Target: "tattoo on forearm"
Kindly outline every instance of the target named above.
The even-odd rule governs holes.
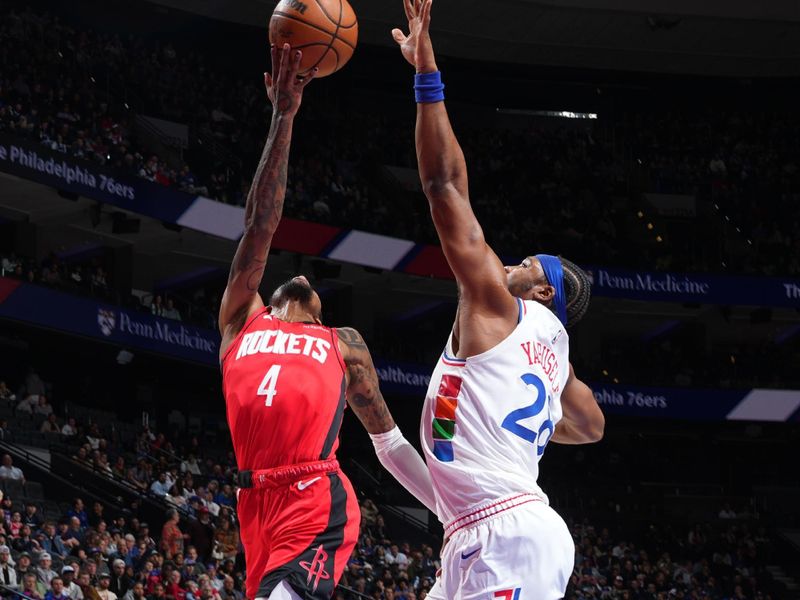
[[[369,433],[376,433],[387,431],[394,426],[394,422],[380,390],[378,377],[365,342],[360,334],[352,328],[342,328],[337,330],[338,337],[348,348],[345,359],[349,375],[348,398],[354,410]]]
[[[240,243],[230,271],[229,282],[242,275],[247,291],[256,292],[260,285],[266,263],[269,246],[264,243],[264,236],[272,237],[281,219],[286,190],[289,152],[291,139],[292,125],[291,119],[275,118],[272,123],[269,135],[257,168],[247,201],[245,211],[245,233]]]

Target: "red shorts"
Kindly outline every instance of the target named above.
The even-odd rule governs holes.
[[[240,488],[237,510],[246,563],[246,595],[249,600],[267,597],[281,581],[285,580],[301,598],[325,600],[330,599],[357,542],[360,523],[360,511],[353,487],[334,460],[256,472],[247,478],[256,487]]]

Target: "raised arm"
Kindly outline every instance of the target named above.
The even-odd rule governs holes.
[[[467,170],[463,152],[455,136],[443,100],[421,99],[417,103],[416,146],[420,177],[424,192],[429,202],[432,216],[445,256],[458,282],[462,298],[482,311],[491,314],[513,314],[516,304],[507,290],[506,276],[500,260],[486,243],[482,229],[473,212],[469,199]],[[438,73],[429,32],[432,0],[403,0],[409,27],[409,35],[396,28],[392,33],[404,56],[416,69],[417,75]]]
[[[561,396],[563,416],[557,425],[551,441],[563,444],[583,444],[596,442],[602,440],[605,424],[605,418],[590,388],[583,382],[575,376],[571,363],[569,369],[569,377]]]
[[[348,386],[346,396],[348,403],[371,437],[378,457],[384,467],[425,506],[436,513],[435,500],[431,478],[427,467],[419,454],[404,437],[393,419],[380,390],[378,377],[369,350],[361,335],[353,328],[339,328],[337,332],[340,350],[347,369]]]
[[[301,103],[303,90],[314,74],[301,81],[296,79],[302,54],[299,50],[292,52],[288,43],[280,51],[273,45],[271,52],[273,75],[265,74],[265,84],[273,109],[269,134],[246,201],[244,234],[239,243],[230,271],[228,283],[222,299],[219,315],[219,326],[223,339],[222,353],[225,347],[243,326],[249,315],[265,306],[258,291],[263,276],[272,239],[281,219],[286,188],[288,160],[294,118]]]

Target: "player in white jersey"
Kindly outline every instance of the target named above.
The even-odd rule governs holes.
[[[575,376],[569,361],[569,337],[565,329],[583,316],[589,302],[589,280],[583,272],[567,260],[547,255],[531,256],[515,267],[504,267],[487,243],[469,203],[466,164],[445,110],[443,90],[428,31],[432,0],[403,0],[410,27],[408,35],[397,29],[392,32],[406,59],[416,68],[415,88],[417,99],[416,147],[421,180],[444,252],[459,285],[459,304],[453,330],[431,380],[422,417],[422,443],[433,482],[437,513],[445,525],[446,543],[442,558],[442,573],[428,597],[434,600],[483,599],[526,600],[555,600],[563,597],[574,564],[574,545],[568,529],[537,484],[539,460],[549,441],[571,444],[589,443],[601,439],[605,421],[590,389]],[[480,88],[480,74],[476,71],[476,86]]]

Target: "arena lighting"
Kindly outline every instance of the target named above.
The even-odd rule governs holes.
[[[594,120],[598,118],[598,113],[588,113],[568,111],[549,111],[518,109],[510,109],[497,107],[496,112],[500,114],[534,116],[555,118],[576,119],[589,119]]]

